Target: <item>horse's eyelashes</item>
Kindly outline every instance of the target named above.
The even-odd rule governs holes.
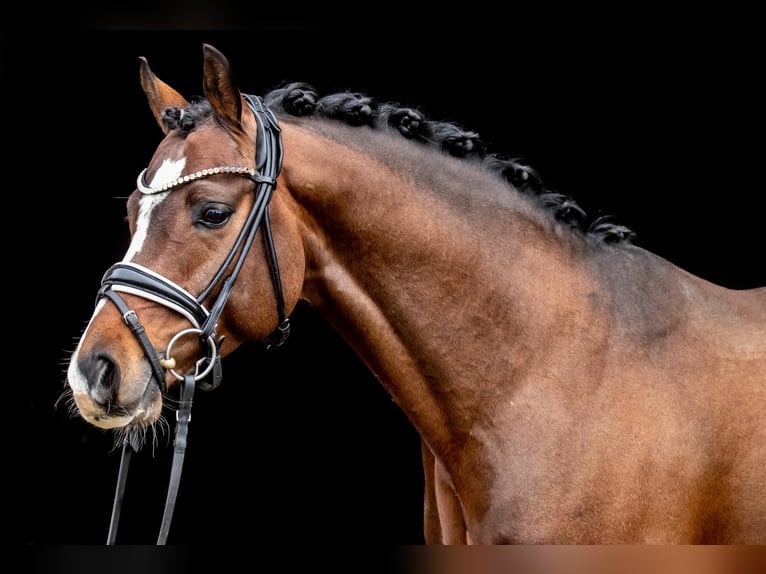
[[[193,215],[195,223],[207,228],[215,229],[224,226],[229,220],[234,211],[233,208],[225,204],[204,202],[197,205],[193,208]]]

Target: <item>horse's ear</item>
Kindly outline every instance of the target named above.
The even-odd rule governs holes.
[[[156,77],[151,70],[145,57],[140,57],[140,72],[141,84],[148,100],[152,112],[157,122],[166,135],[169,131],[167,126],[162,119],[162,113],[169,107],[176,107],[185,108],[188,104],[185,98],[174,89]]]
[[[203,84],[204,94],[212,106],[215,115],[225,128],[240,131],[241,127],[242,98],[239,90],[234,81],[229,62],[222,53],[209,44],[203,44],[204,64],[204,73]]]

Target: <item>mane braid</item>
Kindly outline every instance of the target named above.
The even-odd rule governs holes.
[[[341,121],[352,126],[366,126],[376,129],[389,129],[409,139],[438,148],[455,157],[480,163],[485,169],[497,175],[520,193],[534,197],[542,208],[550,212],[557,221],[598,241],[609,243],[630,243],[636,234],[628,227],[612,222],[610,216],[602,216],[592,219],[571,197],[547,188],[537,172],[517,159],[498,153],[489,153],[478,133],[466,130],[453,122],[428,120],[419,110],[393,103],[380,103],[366,95],[349,91],[321,96],[312,85],[302,82],[292,82],[268,92],[263,98],[264,103],[276,113],[282,113],[298,117],[315,116]],[[162,118],[169,129],[179,128],[183,134],[187,134],[212,112],[209,103],[200,98],[194,100],[184,109],[170,107],[163,112]]]

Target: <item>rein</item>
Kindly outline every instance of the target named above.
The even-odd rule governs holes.
[[[166,370],[178,380],[181,387],[175,434],[173,459],[164,513],[157,544],[165,545],[171,523],[183,465],[193,396],[197,384],[203,390],[212,390],[221,383],[222,373],[220,350],[224,337],[216,338],[216,326],[259,228],[262,228],[270,266],[279,320],[276,330],[263,341],[268,348],[279,346],[289,337],[290,323],[286,313],[280,276],[267,208],[276,186],[276,180],[281,169],[283,152],[280,127],[274,115],[257,96],[243,95],[257,121],[255,169],[242,167],[220,166],[206,169],[181,177],[158,188],[149,187],[144,180],[145,169],[138,175],[137,188],[143,195],[169,192],[186,183],[220,174],[230,174],[250,178],[255,184],[255,198],[253,206],[228,255],[205,289],[196,297],[172,281],[143,266],[130,262],[118,262],[108,269],[102,280],[97,299],[106,298],[113,302],[119,310],[125,323],[137,338],[152,369],[152,376],[163,394],[167,393]],[[177,333],[170,341],[162,357],[156,351],[137,315],[118,294],[127,293],[161,304],[184,316],[193,326]],[[197,334],[208,353],[197,361],[195,373],[181,375],[175,371],[176,362],[172,355],[172,347],[181,337]],[[107,545],[114,545],[131,453],[138,449],[127,434],[122,446],[122,452],[107,541]],[[204,307],[203,302],[220,283],[221,287],[210,311]],[[231,266],[231,272],[223,278]]]

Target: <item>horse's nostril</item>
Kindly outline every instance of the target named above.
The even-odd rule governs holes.
[[[115,362],[106,355],[101,355],[86,363],[84,370],[87,378],[91,399],[99,405],[107,407],[114,404],[119,386],[119,369]]]

